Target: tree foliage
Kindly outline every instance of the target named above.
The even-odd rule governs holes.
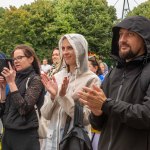
[[[143,3],[142,3],[137,7],[135,7],[132,11],[128,13],[128,17],[129,16],[139,15],[144,16],[150,19],[150,8],[149,10],[150,6],[150,0],[148,1],[147,1]]]
[[[21,44],[26,44],[30,45],[36,50],[39,57],[43,57],[48,54],[46,50],[50,50],[49,49],[50,40],[44,35],[47,34],[46,27],[47,29],[47,24],[52,22],[53,20],[53,15],[52,11],[53,9],[52,4],[46,1],[38,1],[36,2],[35,2],[30,5],[26,5],[18,9],[14,7],[10,7],[9,9],[5,10],[5,13],[3,17],[3,21],[0,24],[1,25],[0,30],[0,42],[1,50],[5,52],[8,55],[16,45]]]
[[[12,6],[8,9],[0,9],[0,49],[8,55],[10,54],[15,45],[25,43],[23,44],[28,44],[32,46],[36,51],[38,55],[41,59],[44,57],[50,57],[51,52],[52,48],[56,47],[58,45],[58,41],[61,35],[68,33],[78,33],[83,34],[86,38],[89,44],[89,49],[94,52],[101,55],[105,58],[107,58],[109,53],[110,48],[111,36],[111,30],[113,23],[116,19],[116,15],[114,7],[108,5],[106,1],[107,0],[48,0],[37,0],[29,5],[25,5],[19,8],[14,7]]]
[[[102,55],[107,58],[110,49],[111,27],[112,29],[113,22],[116,18],[115,14],[115,10],[113,7],[109,7],[107,4],[106,0],[73,0],[75,1],[69,0],[59,0],[57,4],[57,10],[56,8],[57,13],[56,22],[60,28],[61,30],[62,26],[65,28],[63,28],[66,33],[75,32],[80,33],[84,35],[88,41],[89,45],[89,49],[92,51]]]

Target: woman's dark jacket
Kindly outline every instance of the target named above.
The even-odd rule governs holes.
[[[44,93],[44,88],[41,82],[40,77],[41,76],[37,75],[32,67],[30,67],[26,69],[17,73],[16,80],[16,84],[18,88],[18,91],[13,92],[9,92],[8,96],[7,96],[5,104],[1,104],[0,107],[0,116],[1,114],[3,124],[6,129],[10,129],[21,130],[27,129],[38,128],[38,120],[36,112],[34,106],[36,104],[42,99],[43,101]],[[29,80],[28,84],[27,86],[27,80]],[[30,77],[30,81],[29,79]]]
[[[106,95],[107,99],[102,108],[103,114],[100,116],[94,116],[92,113],[90,116],[90,121],[93,127],[97,129],[102,130],[100,140],[99,146],[99,150],[150,150],[150,63],[149,59],[150,49],[150,21],[148,21],[143,17],[138,16],[136,17],[130,17],[126,19],[116,26],[114,27],[113,31],[115,36],[113,37],[112,46],[112,54],[117,58],[118,64],[114,69],[109,72],[102,84],[102,88]],[[119,49],[117,44],[119,39],[118,34],[119,28],[124,28],[135,32],[140,35],[143,39],[145,43],[146,54],[137,58],[130,62],[126,63],[118,57],[118,53]]]

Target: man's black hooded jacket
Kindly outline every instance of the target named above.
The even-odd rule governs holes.
[[[150,21],[144,17],[140,16],[133,16],[125,19],[120,23],[113,28],[112,50],[111,52],[114,57],[118,62],[116,67],[108,73],[102,85],[103,90],[106,95],[107,99],[102,108],[103,114],[98,117],[91,114],[90,117],[90,121],[93,127],[102,131],[101,134],[99,146],[99,150],[150,150],[150,60]],[[118,44],[119,36],[119,29],[122,28],[135,32],[142,37],[143,41],[144,39],[146,54],[142,55],[127,63],[118,56],[119,48]]]

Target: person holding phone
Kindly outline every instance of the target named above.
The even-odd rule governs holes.
[[[38,59],[33,49],[30,47],[26,45],[19,45],[17,46],[16,46],[12,53],[12,57],[14,62],[14,68],[12,67],[10,63],[9,62],[9,67],[4,67],[3,71],[1,72],[2,76],[0,76],[0,85],[4,85],[8,84],[10,89],[8,94],[6,97],[5,102],[0,101],[0,116],[2,119],[3,124],[4,128],[4,133],[2,141],[2,150],[40,150],[40,146],[37,128],[38,130],[38,120],[35,108],[34,109],[35,104],[37,104],[40,98],[45,95],[44,90],[45,90],[40,78],[40,68]],[[27,84],[28,82],[28,87],[26,86]]]

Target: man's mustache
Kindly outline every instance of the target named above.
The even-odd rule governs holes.
[[[130,47],[130,45],[126,43],[120,43],[119,46],[119,48],[123,46],[128,47]]]

